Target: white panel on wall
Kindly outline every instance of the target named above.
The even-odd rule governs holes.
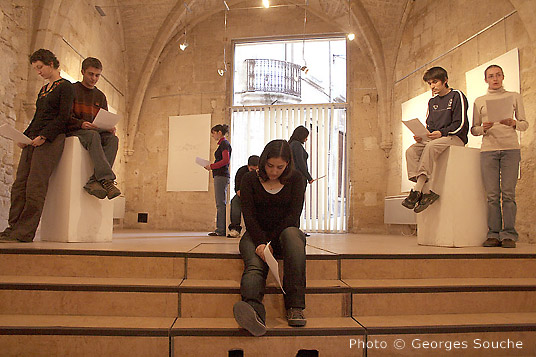
[[[488,86],[484,79],[484,70],[490,65],[495,64],[500,66],[503,70],[505,76],[503,84],[504,88],[509,91],[520,92],[519,59],[518,47],[479,66],[471,70],[466,72],[466,85],[467,91],[466,95],[469,103],[468,114],[470,125],[472,125],[472,119],[473,105],[476,98],[487,93]],[[470,134],[468,136],[469,141],[467,147],[481,148],[482,136],[476,137]]]
[[[210,136],[211,114],[201,114],[197,115],[175,116],[169,116],[169,133],[168,156],[167,185],[167,191],[208,191],[209,176],[209,172],[195,162],[196,157],[200,157],[207,160],[212,161],[210,157]]]

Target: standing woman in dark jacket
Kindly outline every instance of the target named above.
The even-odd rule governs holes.
[[[224,124],[218,124],[211,129],[211,136],[218,143],[218,147],[214,154],[215,159],[214,163],[206,166],[206,169],[213,172],[215,196],[217,215],[216,230],[207,234],[210,236],[226,236],[226,213],[227,193],[230,177],[229,165],[232,150],[230,144],[225,137],[228,132],[228,125]]]
[[[11,204],[7,228],[0,234],[0,241],[29,242],[33,241],[41,216],[47,191],[50,176],[59,161],[63,151],[66,128],[72,110],[74,95],[72,84],[60,76],[58,58],[50,51],[42,48],[33,53],[29,58],[32,66],[41,77],[48,81],[39,92],[36,104],[36,109],[33,119],[24,133],[33,141],[28,145],[18,144],[22,151],[19,164],[11,194]]]
[[[301,125],[296,127],[288,141],[291,149],[294,163],[296,170],[300,172],[308,183],[313,184],[314,180],[311,176],[308,170],[308,166],[307,161],[309,156],[304,147],[304,145],[308,138],[309,134],[309,129]]]
[[[269,241],[275,257],[284,260],[283,288],[286,293],[284,299],[289,326],[303,326],[307,323],[302,311],[305,307],[306,266],[305,243],[305,235],[298,228],[299,219],[303,205],[305,182],[299,173],[292,169],[292,158],[289,145],[285,140],[274,140],[267,144],[260,157],[258,171],[252,171],[245,174],[241,184],[241,204],[246,228],[246,232],[241,239],[239,247],[244,263],[244,270],[241,281],[241,294],[242,300],[234,305],[234,316],[239,325],[255,336],[260,336],[266,333],[266,312],[262,303],[268,270],[264,251]]]

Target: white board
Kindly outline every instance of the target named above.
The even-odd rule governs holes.
[[[174,116],[169,116],[169,133],[168,156],[167,185],[167,191],[208,191],[209,177],[209,172],[195,162],[196,156],[210,160],[210,136],[211,114],[200,114],[198,115]]]

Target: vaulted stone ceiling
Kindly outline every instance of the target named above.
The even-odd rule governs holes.
[[[185,22],[189,28],[200,20],[214,13],[225,9],[223,0],[193,0],[189,1],[175,0],[154,0],[150,1],[132,0],[116,0],[119,11],[123,24],[125,43],[129,68],[130,83],[134,86],[148,56],[154,41],[168,18],[173,11],[179,11],[181,23],[177,24],[174,33],[181,32]],[[374,29],[382,43],[382,47],[391,49],[396,46],[395,41],[398,27],[402,19],[408,0],[351,0],[352,5],[355,9],[354,3],[366,11],[366,15],[373,25]],[[345,0],[309,0],[307,6],[310,13],[320,17],[326,21],[339,23],[342,31],[347,31],[349,2]],[[226,0],[230,8],[256,7],[261,5],[261,0]],[[305,6],[306,0],[284,0],[276,1],[272,0],[272,4]],[[186,18],[184,15],[187,11],[184,2],[191,11]],[[135,91],[135,87],[130,87],[131,94]],[[149,54],[153,56],[157,54]]]
[[[261,0],[219,0],[158,0],[143,2],[139,0],[115,0],[123,25],[129,81],[129,137],[127,141],[127,152],[132,151],[140,111],[146,89],[159,58],[167,42],[178,33],[184,31],[184,27],[192,28],[201,21],[216,13],[225,11],[225,4],[232,10],[236,8],[248,8],[261,6]],[[382,120],[382,146],[387,152],[392,145],[389,126],[390,83],[392,78],[400,37],[412,0],[272,0],[271,5],[285,5],[305,7],[309,13],[331,24],[338,24],[341,33],[351,31],[357,34],[358,40],[354,42],[371,58],[380,101],[379,116]]]

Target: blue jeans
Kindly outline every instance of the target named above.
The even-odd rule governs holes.
[[[217,211],[216,229],[215,232],[221,235],[226,235],[226,208],[227,190],[229,183],[229,178],[224,176],[215,176],[214,181],[215,199]]]
[[[501,241],[505,239],[511,239],[517,242],[518,234],[515,228],[515,221],[517,208],[515,198],[515,189],[518,177],[518,171],[520,160],[520,149],[514,149],[512,150],[505,150],[481,152],[481,168],[484,186],[487,195],[488,211],[488,233],[487,238],[495,238]],[[501,200],[502,202],[502,211],[501,208]]]
[[[287,227],[280,235],[278,241],[272,241],[275,258],[282,258],[284,262],[284,267],[283,288],[286,293],[284,296],[285,308],[305,308],[306,266],[305,241],[305,236],[303,232],[295,227]],[[244,270],[241,281],[241,291],[242,301],[246,302],[252,306],[263,321],[266,321],[266,312],[262,301],[263,299],[267,276],[269,269],[267,265],[255,252],[256,246],[247,231],[240,241],[239,247],[241,255],[244,261]]]
[[[235,230],[240,233],[242,228],[241,225],[241,201],[240,196],[236,195],[231,199],[230,206],[230,218],[231,222],[229,226],[229,230]]]

